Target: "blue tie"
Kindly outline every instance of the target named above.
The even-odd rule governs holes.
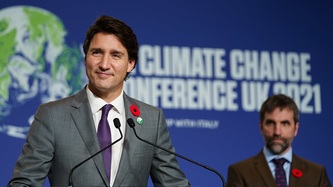
[[[284,158],[280,158],[278,159],[273,159],[273,162],[276,164],[275,175],[276,186],[279,187],[287,187],[287,183],[286,176],[283,166],[285,162],[286,162],[288,161]]]
[[[107,104],[102,107],[102,116],[98,126],[98,129],[97,134],[100,146],[101,150],[102,149],[111,143],[111,133],[109,124],[107,118],[109,112],[112,107],[112,105],[111,104]],[[108,179],[109,179],[110,182],[111,159],[111,147],[109,147],[109,148],[103,151],[102,154],[105,167]]]

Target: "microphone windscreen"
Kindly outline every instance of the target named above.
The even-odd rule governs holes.
[[[135,124],[132,118],[128,118],[127,121],[127,122],[131,128],[134,128],[135,126]]]
[[[120,120],[117,118],[116,117],[113,121],[116,128],[120,128],[121,124],[120,125]]]

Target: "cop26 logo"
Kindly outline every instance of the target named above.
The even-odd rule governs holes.
[[[14,6],[0,9],[0,92],[0,136],[6,135],[17,138],[25,138],[38,105],[42,103],[61,98],[72,94],[78,91],[86,80],[84,73],[83,55],[79,46],[70,46],[65,43],[65,36],[68,34],[61,20],[49,11],[40,8],[29,6]]]

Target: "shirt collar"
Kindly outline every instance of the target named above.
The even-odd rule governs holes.
[[[292,161],[292,148],[291,148],[283,155],[276,155],[270,152],[266,146],[264,146],[263,151],[264,154],[267,162],[269,162],[276,158],[283,158],[281,157],[285,158],[290,164]]]
[[[97,112],[106,104],[112,104],[113,106],[112,110],[114,110],[118,112],[120,114],[122,114],[124,110],[124,106],[123,91],[121,93],[117,98],[110,103],[107,103],[102,99],[98,97],[91,92],[87,86],[86,89],[87,95],[92,111],[93,114]]]

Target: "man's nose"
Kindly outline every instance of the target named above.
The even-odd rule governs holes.
[[[112,57],[111,59],[110,55],[105,54],[101,59],[100,65],[99,65],[101,69],[105,70],[110,68],[111,67],[111,63]]]

